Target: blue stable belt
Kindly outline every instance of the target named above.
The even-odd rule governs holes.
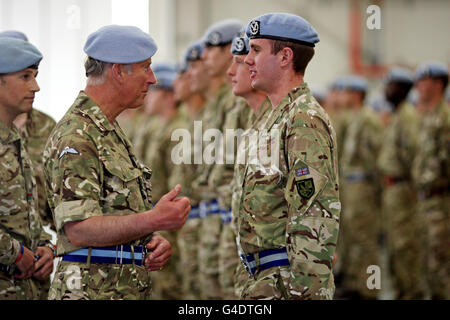
[[[230,223],[231,223],[232,219],[232,210],[230,207],[229,209],[221,208],[221,214],[222,222],[225,226],[226,225]]]
[[[218,202],[215,198],[214,200],[208,201],[205,200],[201,201],[199,205],[200,215],[201,218],[204,218],[210,215],[219,214],[221,213],[221,210]]]
[[[145,246],[117,245],[118,246],[102,247],[91,247],[90,263],[115,264],[133,264],[142,266],[145,258],[146,249]],[[66,254],[62,257],[62,261],[67,261],[87,263],[89,254],[89,248],[84,248]],[[134,254],[132,250],[132,246],[134,250]]]
[[[190,211],[188,215],[188,219],[194,219],[199,218],[201,217],[200,212],[200,207],[198,206],[192,206]]]
[[[241,262],[242,262],[247,272],[252,276],[253,276],[258,272],[274,267],[279,266],[287,266],[291,264],[289,262],[286,248],[281,248],[279,249],[270,249],[261,251],[254,254],[244,255],[240,255]],[[256,263],[255,255],[258,255],[259,259],[259,264]]]

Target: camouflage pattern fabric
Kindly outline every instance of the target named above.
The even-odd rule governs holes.
[[[162,124],[155,130],[150,138],[153,141],[147,145],[148,149],[144,154],[144,164],[152,168],[152,198],[155,203],[165,194],[171,190],[168,185],[170,173],[173,171],[174,165],[171,158],[171,152],[175,144],[171,139],[171,135],[174,130],[183,127],[183,120],[177,115],[166,123],[161,119],[158,121]],[[161,231],[160,234],[164,237],[171,243],[172,255],[170,260],[163,270],[152,273],[153,291],[153,299],[177,300],[182,298],[182,293],[179,289],[181,281],[181,273],[183,268],[179,264],[179,249],[177,243],[178,230]]]
[[[425,299],[426,285],[424,276],[425,268],[424,223],[417,214],[417,191],[412,181],[411,174],[413,159],[417,152],[417,136],[420,130],[420,116],[413,106],[403,102],[393,116],[380,151],[377,164],[385,179],[382,198],[383,221],[387,238],[387,245],[391,277],[393,281],[394,299]]]
[[[274,267],[255,273],[245,285],[241,294],[242,299],[332,299],[335,290],[332,269],[332,262],[338,236],[340,209],[336,141],[336,135],[327,114],[312,96],[306,83],[290,91],[280,104],[271,110],[269,114],[255,123],[259,135],[257,143],[247,143],[244,154],[249,155],[266,154],[270,156],[273,152],[278,162],[278,167],[271,161],[261,157],[247,159],[243,171],[239,170],[237,180],[239,193],[233,196],[233,202],[238,199],[237,219],[238,248],[244,255],[255,254],[258,260],[257,252],[268,249],[287,248],[290,266]]]
[[[221,291],[219,280],[219,270],[218,261],[219,257],[218,250],[222,225],[222,220],[220,214],[204,216],[199,232],[199,249],[198,253],[199,261],[199,279],[202,299],[210,300],[213,299],[222,299],[223,295]],[[215,97],[206,102],[204,109],[202,121],[202,128],[203,134],[208,130],[213,129],[220,130],[223,126],[226,110],[230,110],[235,105],[235,98],[229,86],[223,85],[218,91]],[[213,185],[210,185],[208,180],[212,170],[216,164],[216,160],[211,164],[207,164],[204,157],[202,163],[197,167],[198,176],[193,182],[193,188],[197,190],[200,199],[204,201],[210,201],[218,198],[217,188]],[[212,142],[203,142],[203,153],[208,154],[207,148],[213,144]],[[220,141],[215,141],[216,151],[220,148]],[[214,154],[220,158],[220,154]]]
[[[179,249],[179,264],[181,269],[181,287],[182,299],[195,300],[200,299],[200,287],[198,279],[198,247],[199,231],[201,224],[201,218],[188,219],[183,227],[178,231],[177,238],[177,245]],[[175,165],[168,180],[168,184],[170,189],[174,188],[178,184],[182,185],[182,194],[190,198],[192,206],[197,206],[200,200],[192,188],[192,182],[197,176],[197,166],[194,162],[194,154],[191,153],[191,164],[185,164]],[[180,127],[189,130],[192,140],[194,136],[194,121],[201,119],[203,111],[203,109],[192,118],[180,118],[185,121],[180,123]],[[189,141],[190,145],[193,142]]]
[[[450,109],[448,104],[442,101],[433,111],[424,118],[421,127],[418,150],[413,165],[413,178],[419,190],[419,214],[425,222],[426,230],[427,274],[432,299],[450,299],[450,255],[448,249],[450,245],[450,222],[449,214],[450,202],[449,187],[450,165],[449,161],[450,141]]]
[[[20,251],[20,244],[34,252],[39,245],[50,244],[50,235],[43,231],[40,218],[37,211],[38,205],[38,195],[36,187],[36,182],[30,159],[25,147],[24,142],[16,127],[8,128],[0,120],[0,250],[0,264],[15,269],[14,262]],[[41,282],[33,279],[21,280],[13,278],[13,272],[7,273],[0,270],[0,299],[22,299],[46,299],[46,293],[45,288],[50,280]]]
[[[151,188],[149,180],[152,172],[137,160],[132,152],[130,143],[116,121],[112,125],[98,106],[82,90],[71,108],[56,126],[48,141],[44,152],[46,188],[49,204],[53,214],[58,236],[57,247],[58,256],[81,248],[72,244],[64,232],[64,223],[87,219],[91,217],[109,215],[127,215],[149,210],[152,206],[150,195]],[[49,294],[49,299],[145,299],[150,297],[151,291],[149,272],[142,266],[81,263],[61,261],[58,265]],[[152,235],[130,242],[129,245],[145,245]]]
[[[25,125],[19,129],[20,132],[24,138],[26,148],[32,162],[33,168],[35,175],[38,194],[38,201],[40,217],[44,225],[50,225],[51,229],[55,230],[51,211],[46,200],[43,165],[43,151],[48,138],[56,123],[54,119],[42,112],[33,108],[29,114]]]
[[[154,138],[156,133],[162,131],[161,123],[156,115],[149,116],[145,114],[141,114],[139,119],[136,122],[136,127],[133,132],[133,140],[132,140],[133,149],[137,158],[141,161],[144,161],[147,151],[150,150],[152,143],[158,141]]]
[[[379,290],[370,290],[367,286],[368,273],[367,268],[372,265],[379,265],[379,252],[378,239],[380,235],[381,187],[381,180],[376,165],[376,160],[381,144],[382,123],[376,113],[367,106],[364,106],[355,117],[347,130],[341,162],[342,168],[341,182],[342,208],[343,241],[338,244],[343,247],[344,252],[342,266],[344,273],[343,286],[348,289],[359,294],[363,298],[369,298],[373,299],[377,297]]]

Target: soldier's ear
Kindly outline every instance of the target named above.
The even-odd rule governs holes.
[[[284,67],[288,65],[293,62],[294,56],[293,50],[292,49],[288,47],[285,47],[279,51],[280,61],[280,66]]]
[[[123,74],[124,76],[124,70],[122,69],[122,65],[118,64],[113,64],[111,68],[111,70],[112,78],[119,83],[123,83],[124,79]]]

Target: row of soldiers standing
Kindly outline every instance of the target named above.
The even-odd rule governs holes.
[[[336,298],[352,298],[373,299],[387,296],[396,299],[450,299],[450,258],[445,248],[449,245],[449,141],[450,110],[445,95],[448,82],[448,68],[442,63],[431,62],[422,64],[413,75],[407,68],[393,67],[384,79],[384,102],[388,107],[380,110],[365,103],[365,96],[368,91],[367,81],[363,78],[352,76],[338,78],[333,85],[327,99],[324,104],[333,121],[338,137],[342,209],[340,237],[338,244],[339,261],[335,271],[338,275]],[[371,266],[380,266],[381,280],[376,288],[367,285],[367,280],[372,274]],[[418,95],[415,101],[411,98],[411,90],[414,86]]]

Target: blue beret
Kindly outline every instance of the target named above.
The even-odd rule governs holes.
[[[416,82],[422,79],[422,78],[429,77],[433,78],[438,77],[448,77],[448,71],[447,67],[444,63],[438,62],[428,62],[421,65],[416,69],[414,77],[414,81]]]
[[[246,31],[247,36],[251,39],[256,38],[263,38],[293,42],[312,47],[320,41],[317,33],[310,23],[301,17],[296,15],[285,13],[268,13],[251,20],[247,26]]]
[[[391,68],[386,77],[385,80],[386,83],[393,82],[399,82],[411,84],[413,83],[413,79],[412,72],[405,68],[398,67],[394,67],[392,68]]]
[[[156,84],[150,86],[150,88],[172,90],[173,88],[173,83],[177,76],[177,72],[176,67],[174,64],[166,63],[160,63],[158,64],[152,65],[152,69],[155,75],[157,81]]]
[[[338,90],[342,91],[345,90],[345,77],[343,76],[339,76],[341,77],[337,77],[330,85],[329,90]]]
[[[236,34],[242,29],[243,25],[239,20],[231,19],[227,19],[214,24],[209,27],[206,31],[204,35],[203,40],[205,46],[222,46],[231,43]]]
[[[154,40],[146,33],[134,26],[129,26],[109,25],[103,27],[89,35],[84,48],[84,52],[90,57],[105,62],[123,64],[128,64],[142,62],[152,57],[157,52],[157,46]]]
[[[185,53],[185,60],[188,61],[193,61],[200,60],[204,49],[204,45],[202,40],[201,42],[200,40],[191,44],[188,48]]]
[[[0,32],[0,37],[9,37],[19,39],[26,41],[28,41],[28,39],[26,35],[22,32],[14,30],[8,30],[6,31]]]
[[[26,41],[14,38],[6,37],[0,38],[0,74],[4,74],[17,72],[25,69],[31,66],[38,65],[43,57],[41,53],[35,46],[30,43]]]
[[[250,49],[248,37],[245,35],[241,37],[235,37],[232,42],[231,50],[230,50],[233,55],[244,55],[248,54]]]
[[[366,92],[368,88],[368,81],[364,78],[359,76],[353,75],[348,75],[350,76],[345,76],[340,79],[340,86],[341,84],[343,90],[359,91]]]

